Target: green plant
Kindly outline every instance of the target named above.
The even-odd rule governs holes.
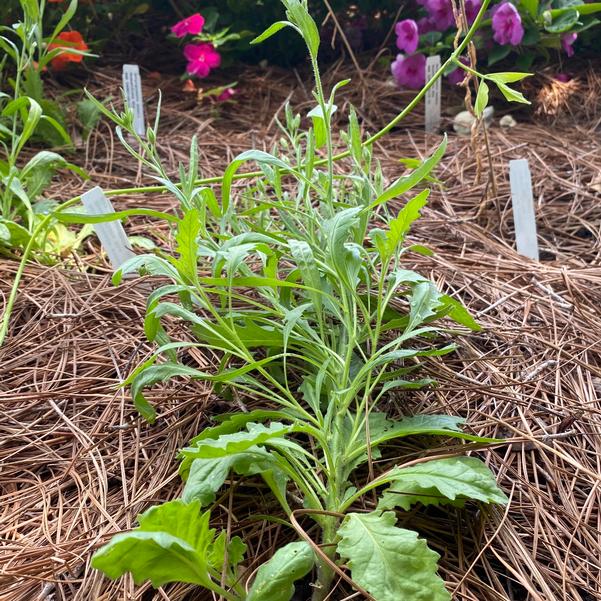
[[[441,333],[453,331],[439,323],[444,317],[474,331],[479,328],[465,308],[418,273],[402,267],[407,252],[429,253],[425,247],[405,244],[406,235],[428,199],[428,189],[420,189],[393,218],[386,203],[415,189],[428,178],[445,151],[445,140],[428,159],[387,188],[369,147],[363,145],[358,120],[351,110],[348,131],[342,136],[352,160],[349,173],[335,174],[331,123],[338,84],[326,98],[317,65],[319,35],[303,1],[285,0],[288,20],[271,26],[257,42],[288,26],[296,30],[307,43],[315,75],[317,106],[310,114],[314,126],[303,133],[300,118],[287,109],[282,139],[272,153],[248,151],[235,158],[222,178],[220,203],[210,187],[198,185],[197,143],[192,140],[188,170],[181,167],[179,185],[168,180],[155,147],[159,117],[144,140],[137,136],[140,153],[127,143],[122,130],[134,135],[130,113],[115,114],[98,105],[117,124],[119,136],[130,152],[155,172],[159,182],[179,199],[182,217],[145,212],[172,222],[177,246],[176,256],[160,253],[135,257],[114,275],[117,284],[124,273],[143,269],[171,280],[149,295],[145,324],[146,336],[160,346],[151,358],[136,369],[128,380],[137,409],[151,422],[156,412],[144,397],[144,388],[176,376],[213,382],[223,396],[242,394],[261,400],[270,408],[227,414],[197,436],[181,452],[181,474],[186,482],[182,499],[160,505],[139,516],[139,528],[117,536],[96,553],[92,564],[113,578],[130,571],[137,583],[149,578],[155,587],[174,580],[198,584],[229,600],[290,600],[294,581],[316,568],[314,601],[328,597],[336,571],[377,601],[451,599],[436,571],[438,557],[415,532],[396,526],[395,508],[406,510],[418,503],[463,505],[466,500],[506,503],[489,470],[478,458],[461,456],[423,457],[417,460],[390,459],[390,444],[406,436],[440,436],[480,442],[491,441],[462,432],[459,418],[442,415],[408,417],[395,422],[379,409],[381,399],[398,390],[412,390],[432,383],[413,376],[422,356],[441,356],[453,351],[454,345],[441,343]],[[247,594],[239,568],[246,548],[242,540],[209,528],[210,507],[230,474],[262,477],[302,540],[283,546],[257,573]],[[221,357],[216,373],[196,369],[181,361],[189,348],[207,349]],[[249,160],[261,165],[261,177],[234,198],[231,189],[237,171]],[[166,317],[186,323],[195,340],[172,341],[163,323]],[[322,532],[317,545],[299,525],[299,516],[312,519]],[[375,490],[385,490],[368,514],[358,509],[358,502]],[[388,457],[389,469],[375,476],[373,459]],[[316,162],[316,149],[324,147],[328,156],[323,171]],[[64,220],[90,221],[83,216],[63,215]],[[340,567],[345,560],[352,577]]]
[[[49,63],[64,52],[64,48],[48,48],[68,23],[77,8],[77,0],[72,0],[62,18],[48,37],[43,36],[44,3],[37,0],[23,0],[21,4],[23,11],[23,19],[11,27],[0,26],[0,47],[5,53],[0,71],[6,79],[8,59],[12,62],[13,74],[8,80],[12,89],[12,94],[0,92],[0,143],[4,154],[0,161],[0,250],[18,249],[26,247],[37,224],[51,208],[47,202],[37,203],[58,168],[70,169],[85,178],[85,173],[58,153],[46,150],[40,151],[27,160],[22,157],[29,142],[38,135],[55,143],[56,137],[65,144],[71,145],[70,137],[57,118],[58,107],[50,101],[43,98],[43,88],[40,73]],[[44,251],[64,250],[64,246],[58,242],[61,229],[55,229],[53,242],[46,247],[47,236],[35,241],[36,248]],[[74,242],[69,238],[64,244],[68,246]]]

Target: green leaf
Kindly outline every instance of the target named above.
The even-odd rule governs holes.
[[[430,157],[423,162],[420,166],[407,176],[402,177],[397,180],[376,199],[369,207],[370,210],[377,206],[403,194],[412,188],[426,178],[438,163],[444,154],[447,144],[446,135],[439,146]]]
[[[434,284],[430,282],[421,282],[412,287],[412,296],[411,294],[409,321],[405,331],[411,331],[427,319],[435,314],[435,310],[440,304],[440,293]]]
[[[307,116],[312,119],[313,127],[315,138],[315,144],[317,149],[321,148],[326,144],[327,138],[327,122],[326,117],[323,112],[322,107],[318,105],[309,112]],[[329,114],[330,119],[337,109],[337,106],[333,104],[326,105],[326,110]]]
[[[531,104],[529,100],[524,97],[523,94],[511,88],[505,84],[500,82],[495,82],[498,88],[507,100],[511,102],[517,102],[527,104]]]
[[[454,457],[430,461],[405,468],[395,468],[390,476],[392,484],[383,494],[377,508],[382,510],[400,507],[407,512],[413,504],[420,502],[424,505],[436,505],[450,503],[461,507],[467,499],[471,499],[487,503],[507,504],[507,497],[499,488],[491,471],[480,459],[473,457]]]
[[[186,211],[178,226],[176,237],[177,245],[177,251],[179,254],[179,258],[176,264],[179,273],[190,283],[196,283],[198,276],[198,240],[197,240],[201,227],[200,211],[195,208]]]
[[[468,327],[471,331],[479,331],[482,329],[469,312],[464,305],[449,295],[444,294],[437,297],[440,304],[436,314],[436,318],[447,316],[454,320],[458,324]]]
[[[474,106],[474,110],[475,114],[479,117],[483,114],[484,110],[488,104],[489,94],[489,88],[484,80],[480,80],[477,94]]]
[[[398,246],[402,244],[413,223],[421,217],[421,209],[426,205],[430,190],[426,189],[407,202],[399,212],[396,218],[392,219],[389,223],[389,230],[386,234],[386,249],[389,255],[393,254]]]
[[[290,601],[295,591],[294,582],[308,574],[311,570],[315,562],[315,556],[309,544],[303,541],[289,543],[279,549],[269,561],[260,566],[252,586],[245,601]]]
[[[347,558],[353,580],[379,601],[450,601],[451,597],[437,573],[438,554],[427,547],[426,542],[418,537],[416,532],[396,527],[396,517],[394,512],[381,513],[377,511],[368,514],[348,513],[338,531],[340,538],[337,547],[338,552],[342,557]]]
[[[92,560],[92,566],[104,572],[109,578],[116,579],[127,572],[131,573],[136,584],[149,580],[155,588],[170,582],[182,582],[200,585],[215,591],[218,586],[212,581],[209,571],[209,552],[214,540],[215,530],[209,528],[209,512],[200,514],[200,502],[194,502],[189,504],[176,500],[152,508],[138,516],[139,527],[130,532],[116,535],[110,542],[95,553]],[[213,566],[220,570],[222,566]]]
[[[601,11],[601,3],[597,2],[598,3],[588,3],[576,4],[568,6],[563,8],[553,9],[545,12],[545,16],[547,14],[554,19],[559,16],[563,14],[571,12],[573,10],[577,10],[580,15],[586,15],[593,14],[597,12]]]
[[[274,23],[269,27],[261,34],[252,40],[249,44],[253,45],[261,43],[275,34],[284,28],[293,25],[288,21],[279,21]]]
[[[579,11],[574,9],[574,7],[570,7],[569,9],[555,17],[554,16],[551,23],[545,25],[545,30],[551,33],[559,34],[571,30],[578,22],[580,16]]]
[[[524,7],[531,16],[536,19],[538,14],[539,4],[539,0],[520,0],[520,4]]]
[[[297,0],[282,0],[286,8],[286,13],[289,20],[295,25],[301,33],[313,58],[317,57],[320,41],[319,31],[315,22],[309,13],[304,3]]]
[[[203,507],[214,502],[217,492],[223,485],[230,472],[234,471],[237,475],[246,476],[261,475],[279,500],[285,499],[285,490],[287,477],[279,467],[278,462],[272,454],[263,448],[256,446],[242,452],[226,456],[210,458],[197,458],[190,461],[190,457],[185,457],[179,472],[186,481],[182,497],[185,501],[199,500]]]
[[[288,426],[274,421],[266,427],[263,423],[246,423],[247,429],[227,434],[222,434],[216,438],[196,438],[194,446],[185,448],[180,452],[180,456],[188,460],[196,458],[210,458],[221,457],[242,452],[254,446],[262,444],[274,438],[281,438],[294,431],[293,426]]]
[[[490,80],[495,82],[506,83],[510,83],[519,81],[531,76],[531,73],[517,72],[498,72],[496,73],[485,75],[485,79]]]

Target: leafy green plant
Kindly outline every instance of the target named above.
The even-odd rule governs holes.
[[[24,248],[28,243],[37,224],[49,208],[48,203],[37,203],[57,169],[70,169],[85,178],[85,172],[56,152],[42,149],[29,159],[22,158],[30,141],[41,135],[56,143],[57,139],[67,145],[71,144],[70,137],[57,117],[58,108],[50,101],[43,98],[43,90],[40,72],[50,62],[64,52],[64,48],[48,48],[52,42],[66,26],[77,8],[77,0],[72,1],[50,36],[43,37],[44,2],[36,0],[23,0],[21,4],[23,11],[23,19],[11,27],[0,26],[0,47],[6,54],[0,70],[6,78],[8,59],[13,63],[14,77],[8,78],[13,93],[0,92],[0,143],[3,153],[0,163],[0,250]],[[54,242],[46,249],[46,236],[35,241],[37,249],[49,251],[65,249],[58,242],[60,230],[55,229]],[[66,249],[74,241],[69,238],[65,243]]]
[[[288,20],[276,23],[255,41],[261,41],[287,26],[297,31],[306,42],[315,74],[317,107],[309,113],[314,127],[303,133],[300,117],[287,108],[282,140],[272,153],[253,150],[241,154],[225,169],[219,202],[211,187],[198,186],[197,143],[192,140],[188,170],[180,167],[180,184],[168,180],[155,147],[159,118],[137,151],[125,140],[123,129],[134,135],[129,111],[118,115],[98,106],[117,123],[119,136],[133,154],[155,172],[158,180],[180,200],[182,217],[166,216],[174,226],[177,254],[147,254],[133,258],[114,275],[117,284],[125,273],[141,270],[170,279],[149,295],[145,324],[146,336],[159,345],[152,357],[136,369],[128,380],[137,409],[151,422],[157,416],[143,389],[176,376],[213,382],[223,396],[239,394],[262,400],[268,409],[226,414],[182,448],[180,473],[185,482],[182,499],[160,505],[139,516],[139,528],[117,536],[94,555],[93,565],[113,578],[130,571],[137,583],[149,579],[156,587],[172,580],[198,584],[229,600],[290,600],[295,581],[316,568],[313,601],[328,598],[336,572],[378,601],[451,599],[436,571],[438,556],[416,532],[396,525],[396,508],[406,511],[418,503],[463,505],[469,498],[486,503],[506,503],[488,468],[475,456],[389,460],[389,469],[375,476],[372,460],[390,456],[389,446],[408,436],[436,436],[481,442],[491,441],[462,432],[461,419],[444,415],[420,415],[392,421],[380,408],[380,401],[400,390],[414,390],[432,382],[414,377],[420,357],[444,356],[456,347],[441,341],[443,317],[473,331],[479,328],[466,309],[423,276],[402,266],[407,252],[430,253],[424,246],[406,244],[406,235],[427,201],[428,189],[414,190],[429,177],[445,151],[446,141],[413,170],[385,188],[378,164],[363,143],[357,118],[351,110],[348,131],[342,136],[352,158],[349,173],[335,174],[332,123],[336,90],[349,82],[340,82],[326,98],[316,61],[320,42],[317,28],[303,1],[284,0]],[[208,528],[210,508],[228,477],[261,476],[302,540],[287,544],[259,569],[253,582],[242,587],[243,542]],[[187,365],[185,357],[189,348],[206,349],[221,356],[214,373]],[[240,166],[250,161],[260,164],[262,177],[234,197],[233,183]],[[186,323],[194,340],[172,340],[164,324],[167,317]],[[320,541],[314,542],[298,523],[301,514],[320,527]],[[377,506],[365,514],[361,501],[374,490],[383,491]],[[396,216],[389,215],[387,202],[414,192]],[[314,155],[320,146],[326,149],[325,169],[321,169]],[[63,220],[90,220],[67,214]]]

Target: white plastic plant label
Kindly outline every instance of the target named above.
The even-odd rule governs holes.
[[[142,90],[140,73],[138,65],[123,64],[123,87],[127,104],[129,108],[133,111],[134,117],[134,127],[135,131],[138,135],[143,137],[146,131]]]
[[[535,260],[539,260],[539,254],[531,176],[527,159],[510,160],[509,166],[510,172],[510,182],[515,229],[516,244],[517,250],[520,254]]]
[[[93,224],[94,229],[101,243],[109,258],[111,264],[114,269],[121,267],[124,263],[135,255],[130,245],[122,224],[119,220]],[[88,215],[97,215],[115,212],[112,204],[104,194],[100,187],[95,187],[82,195],[82,201]]]
[[[441,79],[439,78],[426,93],[425,102],[425,132],[430,133],[439,131],[441,123]],[[439,55],[426,57],[426,71],[425,76],[426,82],[430,81],[435,75],[440,68],[441,64],[441,60]]]

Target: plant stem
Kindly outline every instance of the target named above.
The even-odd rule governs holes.
[[[11,290],[0,324],[0,348],[3,344],[6,336],[13,307],[17,294],[20,282],[22,276],[27,262],[36,244],[37,237],[45,231],[57,213],[75,204],[79,200],[74,198],[67,201],[61,205],[53,212],[49,214],[33,229],[27,245],[23,253]]]

